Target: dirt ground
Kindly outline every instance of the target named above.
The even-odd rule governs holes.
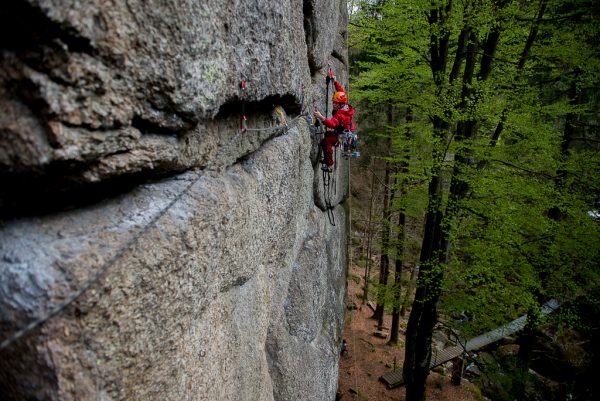
[[[370,318],[374,311],[368,306],[363,304],[357,294],[362,294],[362,280],[357,283],[357,279],[363,275],[363,269],[353,265],[349,274],[348,287],[348,304],[354,303],[358,308],[346,311],[346,319],[343,337],[347,344],[347,351],[343,353],[340,360],[338,392],[342,395],[341,401],[359,400],[364,401],[405,401],[405,388],[402,386],[389,390],[384,382],[379,381],[380,376],[392,370],[395,362],[397,369],[401,369],[404,355],[404,339],[401,330],[400,343],[398,347],[387,345],[388,338],[379,338],[374,335],[376,327],[376,321]],[[451,385],[449,376],[445,376],[432,372],[427,381],[426,397],[427,401],[477,401],[476,390],[473,385],[463,380],[463,384],[459,386]],[[391,322],[391,316],[385,316],[385,327],[389,329]],[[406,327],[405,319],[401,324],[401,329]],[[389,338],[389,330],[385,331]]]

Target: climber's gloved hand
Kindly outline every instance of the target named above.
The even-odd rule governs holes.
[[[314,116],[317,120],[322,121],[325,119],[323,115],[317,110],[315,109],[313,114]]]

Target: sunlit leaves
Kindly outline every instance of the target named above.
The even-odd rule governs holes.
[[[425,187],[435,173],[443,179],[442,210],[447,210],[448,191],[451,176],[467,185],[468,189],[443,227],[453,243],[447,265],[431,263],[432,273],[444,272],[443,306],[447,312],[475,311],[474,332],[505,322],[534,307],[543,299],[581,297],[598,285],[600,238],[599,220],[590,215],[590,209],[600,209],[600,106],[600,19],[597,7],[592,0],[548,0],[544,16],[538,21],[541,1],[466,0],[453,2],[451,13],[443,23],[430,24],[426,16],[433,2],[414,1],[380,1],[378,6],[367,7],[353,16],[351,31],[353,47],[361,51],[353,67],[352,87],[355,98],[372,108],[393,104],[397,111],[410,108],[413,118],[410,123],[400,120],[383,131],[393,139],[390,162],[408,162],[408,169],[401,175],[406,191],[394,204],[395,210],[404,209],[412,216],[423,215],[427,206]],[[477,51],[476,60],[482,60],[485,40],[492,31],[499,30],[500,36],[489,78],[477,80],[477,69],[471,83],[463,83],[464,62],[458,78],[450,83],[450,66],[461,56],[457,51],[459,33],[466,27],[473,33]],[[430,63],[430,44],[446,33],[450,33],[448,67],[442,80],[434,82]],[[459,137],[457,127],[468,122],[476,127],[468,137]],[[446,129],[434,131],[431,122],[435,119],[442,120]],[[536,33],[532,47],[525,46],[532,32]],[[495,132],[502,133],[497,141],[490,141]],[[566,131],[567,119],[573,127],[572,133]]]

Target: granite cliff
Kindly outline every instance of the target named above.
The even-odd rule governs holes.
[[[2,400],[334,400],[344,306],[346,262],[345,162],[340,157],[329,192],[333,209],[328,216],[314,128],[307,117],[315,105],[323,110],[325,98],[324,75],[330,63],[342,82],[347,82],[346,3],[340,0],[238,1],[233,2],[166,0],[108,2],[100,0],[17,0],[0,4],[0,178],[0,341],[8,339],[32,322],[41,322],[19,338],[3,342],[0,351],[0,392]],[[240,130],[241,114],[247,115],[246,130]]]

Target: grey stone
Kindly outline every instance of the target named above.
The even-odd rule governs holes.
[[[307,124],[302,120],[285,134],[266,143],[248,159],[221,172],[198,171],[136,188],[130,193],[90,206],[42,218],[24,218],[5,223],[0,232],[0,305],[3,336],[50,310],[91,278],[115,255],[122,255],[77,302],[7,352],[19,354],[1,361],[0,383],[8,401],[26,395],[35,399],[71,400],[104,399],[159,400],[170,399],[219,400],[333,400],[337,382],[337,366],[344,308],[345,252],[345,209],[335,206],[336,227],[329,224],[324,212],[316,207],[312,190],[315,171],[309,157],[311,142]],[[45,372],[48,377],[38,376],[34,386],[31,371]],[[282,169],[269,162],[276,158],[287,166]]]
[[[338,0],[240,1],[182,1],[16,0],[0,4],[0,180],[0,211],[4,211],[0,232],[0,341],[40,318],[44,323],[0,351],[0,391],[3,400],[166,400],[247,401],[334,400],[344,311],[347,165],[340,157],[331,188],[336,195],[326,197],[318,161],[318,137],[304,119],[315,107],[332,109],[324,84],[328,64],[334,68],[339,81],[347,83],[346,3]],[[286,109],[288,126],[283,128],[273,110],[278,105]],[[71,202],[70,193],[83,193],[95,187],[84,202]],[[240,132],[241,105],[246,106],[248,132]],[[129,185],[112,189],[115,178],[132,179]],[[42,215],[30,205],[52,203]],[[11,215],[11,205],[20,206],[19,215]],[[45,319],[58,306],[61,310],[54,317]],[[82,291],[72,304],[68,299]]]
[[[325,72],[328,62],[335,66],[340,78],[346,80],[345,66],[337,61],[347,59],[344,43],[347,16],[345,2],[337,0],[292,0],[274,3],[263,0],[236,2],[205,1],[201,2],[153,1],[130,0],[123,2],[28,0],[17,0],[0,6],[3,33],[9,33],[12,39],[3,43],[0,65],[0,101],[3,111],[0,122],[0,173],[45,174],[67,174],[79,182],[97,182],[114,176],[149,171],[180,171],[194,167],[222,167],[256,150],[272,134],[256,133],[251,143],[240,140],[238,127],[243,99],[247,103],[249,126],[262,127],[271,123],[269,116],[273,105],[282,104],[292,115],[312,111],[312,106],[321,101],[322,81],[316,77]],[[239,89],[242,78],[246,80],[246,91]]]

